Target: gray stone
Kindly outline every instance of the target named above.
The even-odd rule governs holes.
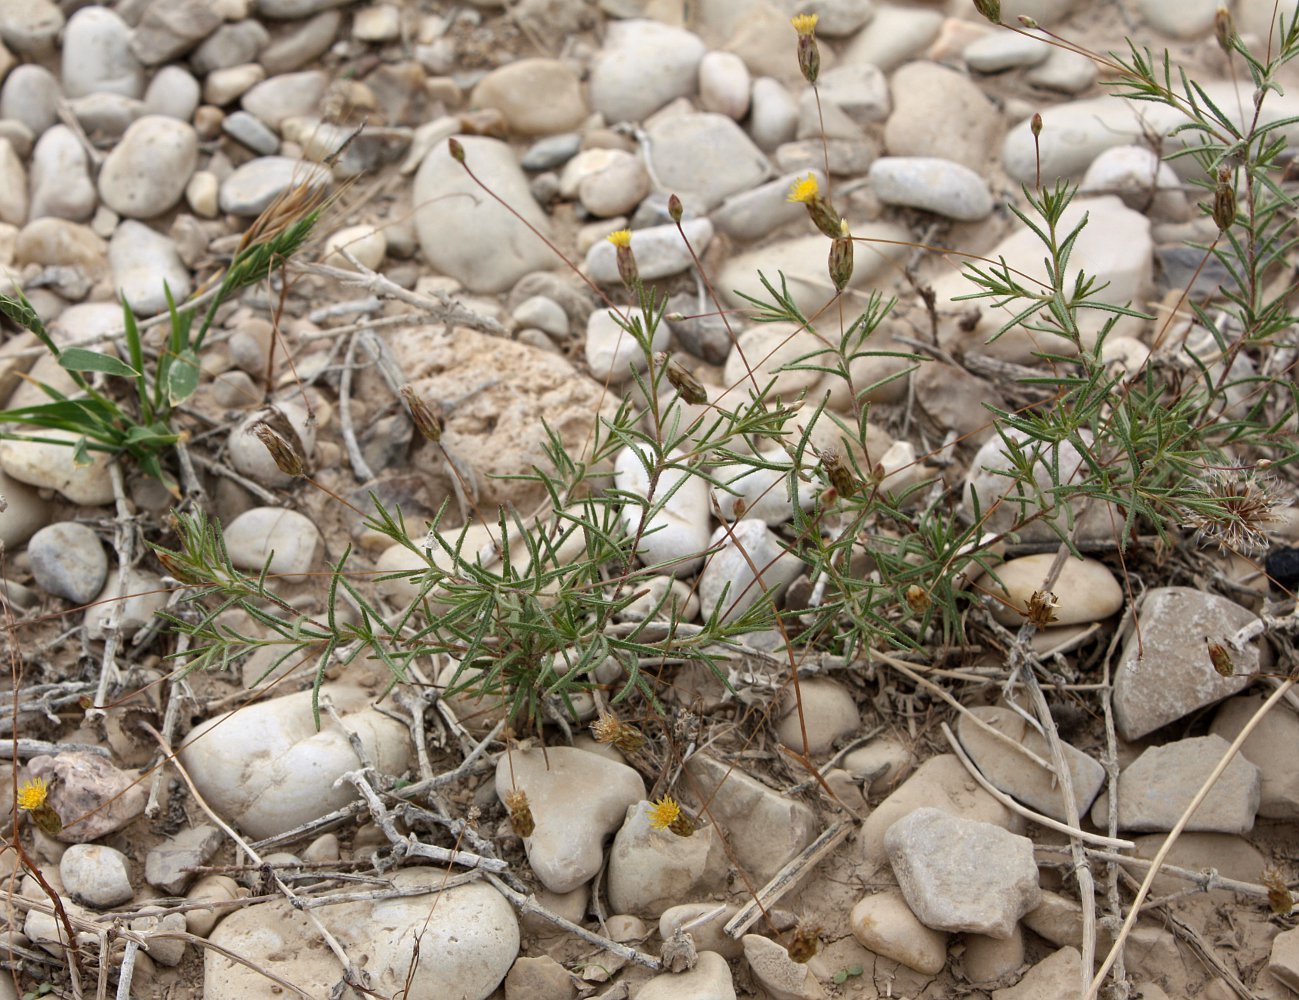
[[[1025,79],[1035,87],[1071,94],[1081,93],[1091,87],[1097,76],[1097,65],[1085,54],[1053,46],[1051,53],[1045,61],[1028,71]]]
[[[0,222],[14,226],[21,226],[28,220],[28,212],[27,178],[22,162],[7,139],[0,139]]]
[[[188,296],[193,286],[189,270],[181,260],[174,241],[141,223],[127,218],[118,226],[109,245],[109,260],[115,285],[137,315],[151,315],[167,310],[167,288],[178,303]]]
[[[805,89],[799,100],[800,118],[800,137],[819,136],[822,122],[829,128],[831,114],[838,113],[855,126],[865,126],[884,121],[889,117],[891,106],[889,86],[880,68],[867,64],[850,64],[836,67],[822,73],[818,81],[817,93]],[[851,138],[862,133],[854,129],[852,134],[835,137]],[[818,93],[820,98],[819,110],[817,103]]]
[[[512,132],[524,135],[546,135],[566,132],[579,127],[588,114],[579,75],[573,67],[557,59],[527,58],[510,62],[492,71],[480,81],[473,91],[470,100],[472,106],[497,109],[504,116],[507,128]]]
[[[805,678],[800,684],[798,700],[791,689],[786,689],[779,698],[780,708],[776,722],[776,735],[785,746],[813,754],[822,754],[832,749],[837,741],[857,732],[861,725],[861,718],[853,694],[840,683],[830,678]],[[803,741],[803,728],[805,724],[807,741],[805,749]]]
[[[64,26],[64,16],[59,7],[48,0],[0,0],[0,41],[14,52],[37,60],[52,53],[57,35]]]
[[[46,779],[50,787],[48,802],[64,821],[64,826],[54,838],[64,844],[89,843],[123,827],[143,813],[147,792],[133,773],[120,770],[101,755],[79,751],[63,751],[54,756],[44,755],[31,758],[25,777]]]
[[[270,35],[258,21],[249,19],[223,25],[204,40],[190,56],[190,64],[198,74],[205,76],[212,71],[255,62],[260,51],[269,43]]]
[[[743,939],[745,959],[756,981],[773,1000],[826,1000],[827,995],[807,963],[795,963],[784,946],[775,941],[757,934],[746,934]]]
[[[67,105],[82,130],[96,141],[109,144],[118,142],[133,123],[145,116],[146,109],[143,101],[111,93],[98,93],[68,100]]]
[[[426,156],[414,180],[415,223],[424,254],[433,266],[476,292],[504,292],[527,273],[554,268],[556,258],[525,224],[485,195],[442,143]],[[460,138],[467,164],[494,193],[545,236],[551,232],[550,220],[533,198],[511,148],[499,141],[480,137]]]
[[[318,113],[320,103],[329,85],[329,75],[319,69],[272,76],[252,87],[243,94],[240,102],[243,109],[255,115],[272,127],[278,127],[285,119],[313,115]]]
[[[258,64],[243,64],[225,69],[215,70],[206,77],[202,89],[202,96],[206,105],[216,108],[222,108],[230,104],[266,78],[265,70]],[[212,119],[214,124],[220,121],[220,116],[214,115]]]
[[[179,66],[171,65],[163,67],[156,72],[149,84],[144,97],[145,110],[147,114],[165,116],[189,122],[200,104],[201,86],[195,78]]]
[[[332,8],[343,6],[350,0],[256,0],[257,12],[265,17],[279,19],[291,20],[307,18]]]
[[[1154,832],[1171,830],[1211,772],[1231,745],[1219,735],[1179,740],[1162,746],[1151,747],[1120,773],[1118,785],[1118,827],[1123,831]],[[1224,833],[1245,833],[1252,829],[1261,798],[1261,776],[1257,767],[1242,756],[1236,755],[1190,819],[1185,830]],[[1092,811],[1092,819],[1099,827],[1107,822],[1109,797],[1107,792],[1099,797]]]
[[[47,523],[52,512],[48,503],[42,499],[38,492],[26,484],[10,477],[0,470],[0,495],[5,498],[7,505],[0,513],[0,542],[8,552],[25,543],[38,530]]]
[[[316,524],[309,518],[295,511],[282,508],[259,507],[243,512],[225,527],[225,542],[232,563],[238,568],[258,572],[265,566],[272,575],[285,578],[301,577],[315,568],[321,545],[321,536]]]
[[[1015,986],[992,991],[992,1000],[1053,1000],[1070,995],[1078,989],[1082,973],[1082,961],[1080,952],[1074,947],[1065,947],[1034,965]]]
[[[1051,52],[1050,45],[1038,33],[1026,32],[993,31],[971,42],[962,52],[962,57],[969,68],[977,72],[993,73],[1011,69],[1035,66],[1045,60]]]
[[[698,256],[703,254],[713,239],[713,224],[707,219],[694,219],[683,222],[679,232],[675,224],[659,226],[632,231],[631,248],[635,256],[638,272],[643,280],[656,280],[686,271],[693,266],[691,247]],[[589,277],[600,284],[616,284],[621,281],[617,269],[615,247],[606,240],[600,240],[588,251],[583,266]],[[683,231],[688,245],[682,238]]]
[[[1220,701],[1246,688],[1259,668],[1259,652],[1254,642],[1228,652],[1233,664],[1233,676],[1221,676],[1211,662],[1207,647],[1208,642],[1225,643],[1226,637],[1255,620],[1255,615],[1224,597],[1184,587],[1154,588],[1145,594],[1133,633],[1128,636],[1115,671],[1113,702],[1116,726],[1122,738],[1136,740],[1207,705]]]
[[[118,573],[113,572],[86,612],[84,620],[86,633],[91,640],[101,640],[107,637],[111,619],[116,618],[115,630],[124,638],[128,639],[153,622],[154,615],[167,604],[171,589],[164,586],[160,577],[151,571],[135,568],[128,571],[124,583]]]
[[[145,879],[152,886],[171,896],[182,895],[197,876],[196,872],[188,870],[205,864],[212,858],[223,842],[223,836],[217,828],[207,823],[185,829],[149,850],[145,860]]]
[[[581,135],[575,131],[544,137],[532,144],[522,158],[521,165],[525,171],[535,172],[556,169],[562,166],[578,154],[581,144]]]
[[[289,27],[261,51],[258,61],[268,75],[275,75],[299,70],[327,51],[336,39],[343,15],[336,9],[328,9]]]
[[[652,803],[643,800],[628,807],[625,819],[614,839],[608,858],[607,887],[610,905],[615,912],[656,918],[681,899],[704,896],[723,887],[728,866],[716,826],[703,826],[684,839],[669,830],[655,829],[650,822]]]
[[[791,185],[807,175],[791,173],[728,198],[709,216],[718,230],[735,239],[749,241],[760,239],[780,226],[806,217],[806,209],[802,204],[790,201],[788,195]],[[820,169],[810,171],[823,189],[828,180]]]
[[[539,329],[548,335],[557,339],[566,337],[569,332],[569,320],[564,308],[552,299],[542,295],[535,295],[525,300],[513,309],[511,315],[520,326]]]
[[[701,113],[675,116],[656,121],[649,127],[650,145],[649,153],[660,188],[676,194],[689,207],[702,212],[711,210],[728,196],[749,188],[765,179],[770,174],[770,166],[765,156],[750,140],[735,122],[723,115]]]
[[[717,611],[721,622],[733,622],[759,601],[778,602],[785,589],[803,569],[803,562],[783,548],[780,540],[761,519],[747,518],[714,530],[707,547],[714,553],[708,558],[699,582],[699,594],[703,613],[707,615]]]
[[[898,7],[890,4],[878,8],[875,15],[847,46],[842,62],[872,65],[887,73],[920,55],[938,36],[943,24],[943,15],[935,10]]]
[[[697,964],[690,970],[680,973],[665,972],[655,976],[644,984],[636,995],[637,1000],[736,1000],[736,994],[729,965],[722,956],[714,952],[699,952]]]
[[[928,928],[953,932],[973,932],[1000,939],[1010,937],[1020,917],[1037,906],[1041,895],[1032,841],[988,823],[953,816],[940,809],[925,806],[893,824],[885,836],[885,846],[896,878],[910,908]]]
[[[842,38],[855,34],[875,16],[876,9],[871,0],[800,0],[796,8],[796,13],[808,13],[817,15],[816,35],[828,38]]]
[[[517,752],[499,759],[494,786],[501,801],[513,790],[525,792],[535,824],[534,832],[523,840],[531,867],[542,883],[552,892],[567,893],[593,878],[603,863],[603,840],[621,826],[631,805],[644,799],[645,789],[642,779],[632,768],[587,751],[563,746]]]
[[[141,97],[145,88],[143,68],[130,48],[131,30],[117,14],[103,7],[83,7],[68,20],[64,33],[62,48],[62,84],[65,95],[73,98],[95,93],[115,93],[134,98]]]
[[[91,601],[103,586],[108,570],[108,560],[103,546],[95,532],[85,525],[74,522],[58,522],[38,530],[28,543],[28,554],[36,584],[46,592],[81,605]]]
[[[693,355],[711,364],[723,364],[731,351],[732,336],[727,318],[719,314],[709,304],[701,303],[698,297],[692,294],[682,294],[673,297],[669,302],[668,315],[679,314],[682,319],[669,321],[672,332],[680,346]]]
[[[757,883],[765,883],[786,863],[813,841],[821,830],[816,815],[805,803],[784,795],[760,782],[745,772],[703,752],[693,755],[685,766],[692,780],[691,793],[708,803],[712,819],[727,832],[735,861]]]
[[[99,176],[99,193],[105,204],[127,219],[152,218],[174,207],[180,200],[197,163],[197,134],[188,123],[164,116],[150,115],[141,118],[129,127],[122,139],[105,160]]]
[[[723,114],[737,121],[742,120],[749,110],[752,86],[749,72],[742,59],[733,53],[713,51],[705,54],[699,66],[700,107],[705,111]]]
[[[1259,768],[1262,781],[1259,815],[1265,818],[1290,820],[1299,819],[1299,772],[1293,767],[1290,757],[1292,748],[1299,744],[1299,719],[1286,703],[1276,706],[1266,714],[1240,748],[1244,757]],[[1228,700],[1217,710],[1209,731],[1228,740],[1234,740],[1262,705],[1264,699],[1260,696],[1243,696]]]
[[[1046,738],[1028,725],[1022,716],[1008,709],[976,706],[970,709],[974,717],[1004,734],[1006,740],[1001,740],[982,729],[964,712],[958,721],[957,734],[963,747],[986,778],[996,787],[1036,810],[1063,822],[1068,820],[1061,787],[1054,774],[1015,748],[1020,747],[1048,763],[1053,760]],[[1075,807],[1079,816],[1085,816],[1105,781],[1105,771],[1101,764],[1068,743],[1063,743],[1063,750],[1072,783]]]
[[[589,87],[593,107],[610,123],[622,121],[641,121],[670,101],[693,94],[697,85],[699,65],[706,51],[705,43],[694,33],[650,20],[629,20],[610,23],[602,48],[592,64]]]
[[[151,66],[166,62],[189,51],[201,40],[212,34],[223,22],[214,5],[203,0],[154,0],[145,9],[143,15],[132,34],[131,47],[137,58],[146,65]]]
[[[27,126],[35,136],[39,136],[57,120],[57,103],[62,95],[58,81],[48,69],[34,64],[27,64],[16,67],[9,73],[0,90],[0,119],[15,119]]]
[[[642,498],[646,503],[624,503],[620,514],[628,532],[636,531],[650,505],[660,505],[648,518],[638,543],[637,553],[642,562],[670,575],[685,576],[694,572],[703,562],[703,552],[708,542],[707,487],[703,479],[678,466],[660,472],[655,495],[650,495],[650,476],[647,468],[652,460],[644,450],[627,446],[615,458],[615,486],[626,494]],[[679,452],[669,452],[670,459],[679,462],[683,459]],[[591,318],[600,315],[598,309]]]
[[[1299,928],[1292,928],[1277,935],[1274,939],[1266,971],[1277,980],[1292,990],[1299,991]]]
[[[977,172],[982,171],[995,154],[995,143],[1002,130],[1001,117],[996,108],[975,83],[963,74],[934,63],[916,62],[902,67],[891,78],[895,106],[885,126],[884,139],[886,150],[893,156],[939,157],[959,163]]]
[[[74,503],[93,506],[110,502],[114,496],[105,453],[91,452],[91,464],[87,466],[75,464],[73,446],[82,436],[74,432],[42,429],[40,435],[43,441],[10,440],[0,441],[0,466],[9,477],[33,486],[55,490]]]
[[[890,156],[878,159],[870,166],[869,177],[873,192],[886,204],[898,205],[920,209],[960,221],[975,221],[986,218],[993,210],[992,197],[985,182],[977,173],[960,163],[936,157],[916,157]]]
[[[303,164],[289,157],[269,156],[259,158],[246,163],[221,182],[219,200],[221,210],[239,216],[256,217],[276,198],[297,183],[307,183],[319,188],[329,184],[329,172],[317,164]]]
[[[859,943],[870,951],[926,975],[937,975],[945,968],[947,957],[947,939],[945,934],[924,925],[914,914],[900,891],[888,890],[866,896],[853,907],[849,918],[853,935]]]
[[[1039,553],[1010,559],[995,569],[999,582],[988,580],[985,591],[991,596],[992,614],[1001,625],[1018,626],[1023,623],[1033,593],[1049,589],[1059,597],[1054,624],[1062,626],[1100,621],[1119,611],[1124,603],[1123,589],[1108,567],[1097,560],[1085,558],[1068,558],[1053,571],[1054,554]],[[1048,588],[1045,580],[1054,574],[1054,583]]]
[[[103,845],[79,843],[68,847],[59,862],[59,875],[65,889],[77,901],[96,908],[108,908],[127,902],[134,896],[130,880],[128,859],[120,851]]]
[[[224,117],[221,127],[223,132],[257,154],[264,156],[271,155],[278,151],[280,144],[279,138],[272,129],[255,116],[246,111],[238,111]]]
[[[771,77],[761,77],[753,82],[748,129],[753,140],[760,149],[769,152],[795,138],[798,122],[798,103],[783,82]]]

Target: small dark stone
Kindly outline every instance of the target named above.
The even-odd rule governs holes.
[[[1299,548],[1293,547],[1273,548],[1266,557],[1265,568],[1267,575],[1274,586],[1293,592],[1299,588]]]

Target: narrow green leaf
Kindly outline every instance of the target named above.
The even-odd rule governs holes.
[[[99,372],[122,377],[139,378],[142,373],[114,356],[82,348],[71,347],[63,350],[59,357],[60,366],[71,372]]]

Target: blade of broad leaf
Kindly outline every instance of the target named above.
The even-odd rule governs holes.
[[[200,365],[197,353],[192,348],[185,348],[174,357],[167,370],[166,385],[167,398],[170,405],[174,407],[185,401],[196,391],[200,377]]]
[[[98,372],[123,377],[140,378],[141,372],[114,356],[82,348],[71,347],[63,350],[59,357],[60,366],[71,372]]]

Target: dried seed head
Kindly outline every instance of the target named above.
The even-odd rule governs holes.
[[[1263,869],[1260,879],[1261,883],[1268,891],[1269,906],[1274,913],[1281,916],[1288,915],[1295,905],[1295,899],[1289,888],[1283,872],[1279,868],[1272,866],[1268,866]]]
[[[413,388],[409,383],[400,388],[400,394],[406,403],[410,417],[417,431],[427,440],[433,443],[440,442],[444,426],[444,421]]]
[[[532,836],[535,830],[535,823],[526,792],[517,788],[505,793],[504,802],[509,813],[511,825],[519,836],[525,838]]]
[[[644,735],[634,726],[619,719],[614,714],[607,714],[594,721],[590,726],[593,736],[598,743],[612,745],[624,753],[636,753],[647,743]]]
[[[841,237],[841,219],[837,212],[821,194],[818,181],[814,173],[810,173],[804,178],[797,179],[792,185],[787,199],[792,202],[799,202],[805,205],[814,224],[824,234],[832,239]]]
[[[686,838],[692,836],[696,829],[695,825],[686,813],[682,811],[677,816],[668,826],[668,831],[679,837]]]
[[[670,218],[676,223],[680,223],[683,215],[683,206],[681,201],[677,195],[673,192],[668,199],[668,210]]]
[[[1236,39],[1236,31],[1233,19],[1227,7],[1219,7],[1216,12],[1214,22],[1214,31],[1217,42],[1224,52],[1230,53],[1234,47]]]
[[[703,405],[709,401],[705,388],[690,372],[664,352],[659,352],[654,355],[655,364],[663,367],[667,379],[685,402],[695,405]]]
[[[836,289],[841,292],[852,278],[854,264],[853,257],[853,243],[846,220],[840,219],[840,235],[832,240],[828,261],[829,274]]]
[[[831,447],[822,450],[820,457],[822,466],[827,478],[839,496],[846,499],[856,493],[857,483],[850,469],[841,456],[838,449]]]
[[[1197,494],[1183,503],[1184,523],[1195,530],[1194,540],[1198,543],[1207,540],[1216,542],[1222,552],[1233,551],[1243,555],[1257,554],[1266,551],[1268,543],[1265,527],[1277,520],[1276,509],[1289,505],[1290,500],[1276,495],[1272,478],[1251,469],[1212,470],[1198,488]]]
[[[1234,663],[1227,649],[1220,643],[1211,641],[1206,637],[1207,650],[1211,663],[1218,674],[1225,678],[1233,676],[1235,671]]]
[[[681,973],[694,968],[698,960],[698,954],[691,935],[677,927],[670,938],[664,941],[660,951],[660,958],[665,969],[673,973]]]
[[[904,596],[907,604],[913,614],[922,615],[933,605],[928,591],[916,584],[912,584],[906,589]]]
[[[973,0],[974,6],[977,12],[991,23],[996,24],[1001,24],[1001,13],[1000,0]]]
[[[806,964],[816,955],[819,948],[820,927],[800,921],[791,934],[790,942],[787,949],[790,958],[797,963]]]
[[[1235,221],[1237,213],[1237,199],[1230,168],[1224,164],[1218,168],[1212,208],[1212,219],[1222,232],[1229,229]]]
[[[252,424],[248,429],[248,433],[254,434],[266,447],[278,469],[290,477],[304,477],[307,473],[307,465],[305,453],[298,435],[290,427],[287,434],[266,419],[261,419]]]
[[[1034,591],[1030,597],[1024,616],[1028,622],[1038,628],[1046,627],[1058,620],[1054,610],[1059,607],[1059,600],[1053,593],[1046,591]]]
[[[797,33],[797,60],[801,73],[809,83],[815,84],[819,76],[820,60],[818,44],[814,33],[818,18],[818,14],[800,14],[790,20]]]

